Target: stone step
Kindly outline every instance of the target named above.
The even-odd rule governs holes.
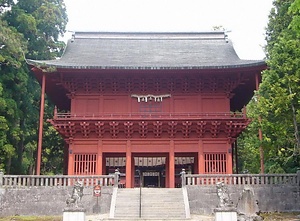
[[[185,212],[185,206],[184,206],[182,190],[180,189],[173,189],[151,188],[142,188],[141,191],[138,187],[133,189],[118,189],[118,192],[116,202],[115,212],[114,217],[116,218],[110,220],[140,220],[138,221],[147,220],[184,220],[186,215]],[[140,212],[140,199],[141,201],[141,210],[142,218],[143,219],[139,218]],[[140,197],[140,190],[141,192],[141,200]]]

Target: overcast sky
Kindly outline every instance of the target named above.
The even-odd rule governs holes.
[[[159,32],[171,32],[190,31],[194,32],[201,31],[210,31],[215,26],[222,26],[229,31],[229,38],[231,39],[238,54],[243,59],[264,59],[263,47],[265,43],[264,39],[265,29],[267,25],[269,12],[272,6],[272,0],[64,0],[66,4],[69,21],[67,28],[70,31],[118,31],[122,32],[126,31]]]

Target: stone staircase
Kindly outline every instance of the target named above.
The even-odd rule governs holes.
[[[139,200],[140,196],[138,188],[131,188],[125,189],[119,188],[117,194],[114,217],[115,218],[131,219],[140,217],[139,216],[139,206],[140,208]]]
[[[140,188],[135,188],[133,189],[118,189],[115,206],[114,218],[111,218],[111,220],[171,220],[182,220],[186,219],[186,210],[185,208],[183,192],[181,188],[174,188],[170,189],[164,188],[141,188],[141,219],[140,216]]]

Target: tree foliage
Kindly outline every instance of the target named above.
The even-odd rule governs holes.
[[[267,47],[266,47],[268,70],[263,72],[263,78],[257,96],[258,100],[255,110],[249,110],[253,114],[254,124],[259,124],[264,136],[262,143],[265,154],[264,158],[266,171],[270,173],[279,172],[295,172],[300,165],[300,141],[299,137],[300,107],[300,40],[296,28],[293,27],[294,18],[299,16],[299,11],[293,10],[293,14],[289,13],[293,7],[298,4],[298,0],[294,1],[290,0],[277,0],[273,2],[274,6],[270,13],[267,31]],[[255,132],[255,130],[248,132],[245,136],[249,139]],[[258,123],[260,117],[262,121]]]
[[[8,173],[20,174],[23,173],[33,173],[35,161],[35,153],[37,145],[37,129],[39,113],[40,87],[32,74],[28,69],[25,58],[44,59],[52,59],[58,56],[62,53],[64,46],[63,42],[58,41],[58,37],[65,32],[65,28],[67,21],[66,9],[62,0],[20,0],[16,2],[9,0],[1,0],[0,5],[0,107],[0,169],[3,168]],[[52,160],[51,158],[52,154],[61,154],[63,146],[60,140],[51,139],[46,135],[43,151],[48,153],[48,160]],[[54,133],[52,128],[45,124],[45,134]],[[48,102],[46,113],[50,116],[52,105]],[[43,172],[49,172],[48,163],[45,163]],[[56,150],[60,147],[60,152]],[[56,164],[57,167],[62,164]]]
[[[293,15],[293,17],[291,23],[289,27],[298,33],[299,36],[300,34],[300,14],[299,16],[300,12],[300,0],[295,0],[289,9],[289,13]]]

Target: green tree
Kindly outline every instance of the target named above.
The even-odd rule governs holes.
[[[58,37],[65,32],[65,28],[67,21],[66,9],[62,0],[20,0],[15,3],[8,0],[2,0],[0,3],[1,12],[0,17],[0,76],[0,104],[2,104],[0,110],[0,120],[1,124],[0,128],[1,162],[0,167],[5,167],[6,172],[15,174],[24,173],[32,173],[34,170],[35,152],[37,144],[37,126],[39,115],[40,86],[26,65],[25,58],[44,59],[53,59],[63,52],[64,43],[58,41]],[[57,141],[57,139],[51,139],[47,136],[45,142],[47,146],[44,151],[56,154],[59,143],[55,145],[51,140]],[[48,124],[45,128],[45,134],[54,134],[53,130]],[[46,113],[51,112],[53,107],[49,104]]]
[[[300,165],[300,159],[299,155],[300,151],[299,128],[300,116],[299,117],[300,99],[300,40],[295,29],[291,28],[294,16],[298,16],[300,12],[294,12],[294,14],[288,13],[294,0],[277,0],[273,2],[274,7],[271,11],[269,18],[269,22],[267,30],[267,47],[266,47],[268,70],[264,71],[261,85],[257,95],[259,97],[255,110],[252,110],[253,118],[253,124],[259,124],[263,132],[263,139],[262,144],[264,148],[265,156],[265,166],[266,172],[272,173],[279,172],[295,172]],[[245,135],[248,140],[256,130],[254,130]],[[259,117],[261,117],[261,122],[258,122]]]
[[[300,0],[295,0],[289,9],[289,13],[293,15],[293,18],[291,23],[289,27],[298,33],[299,36],[300,34],[300,14],[299,16],[300,8]]]

